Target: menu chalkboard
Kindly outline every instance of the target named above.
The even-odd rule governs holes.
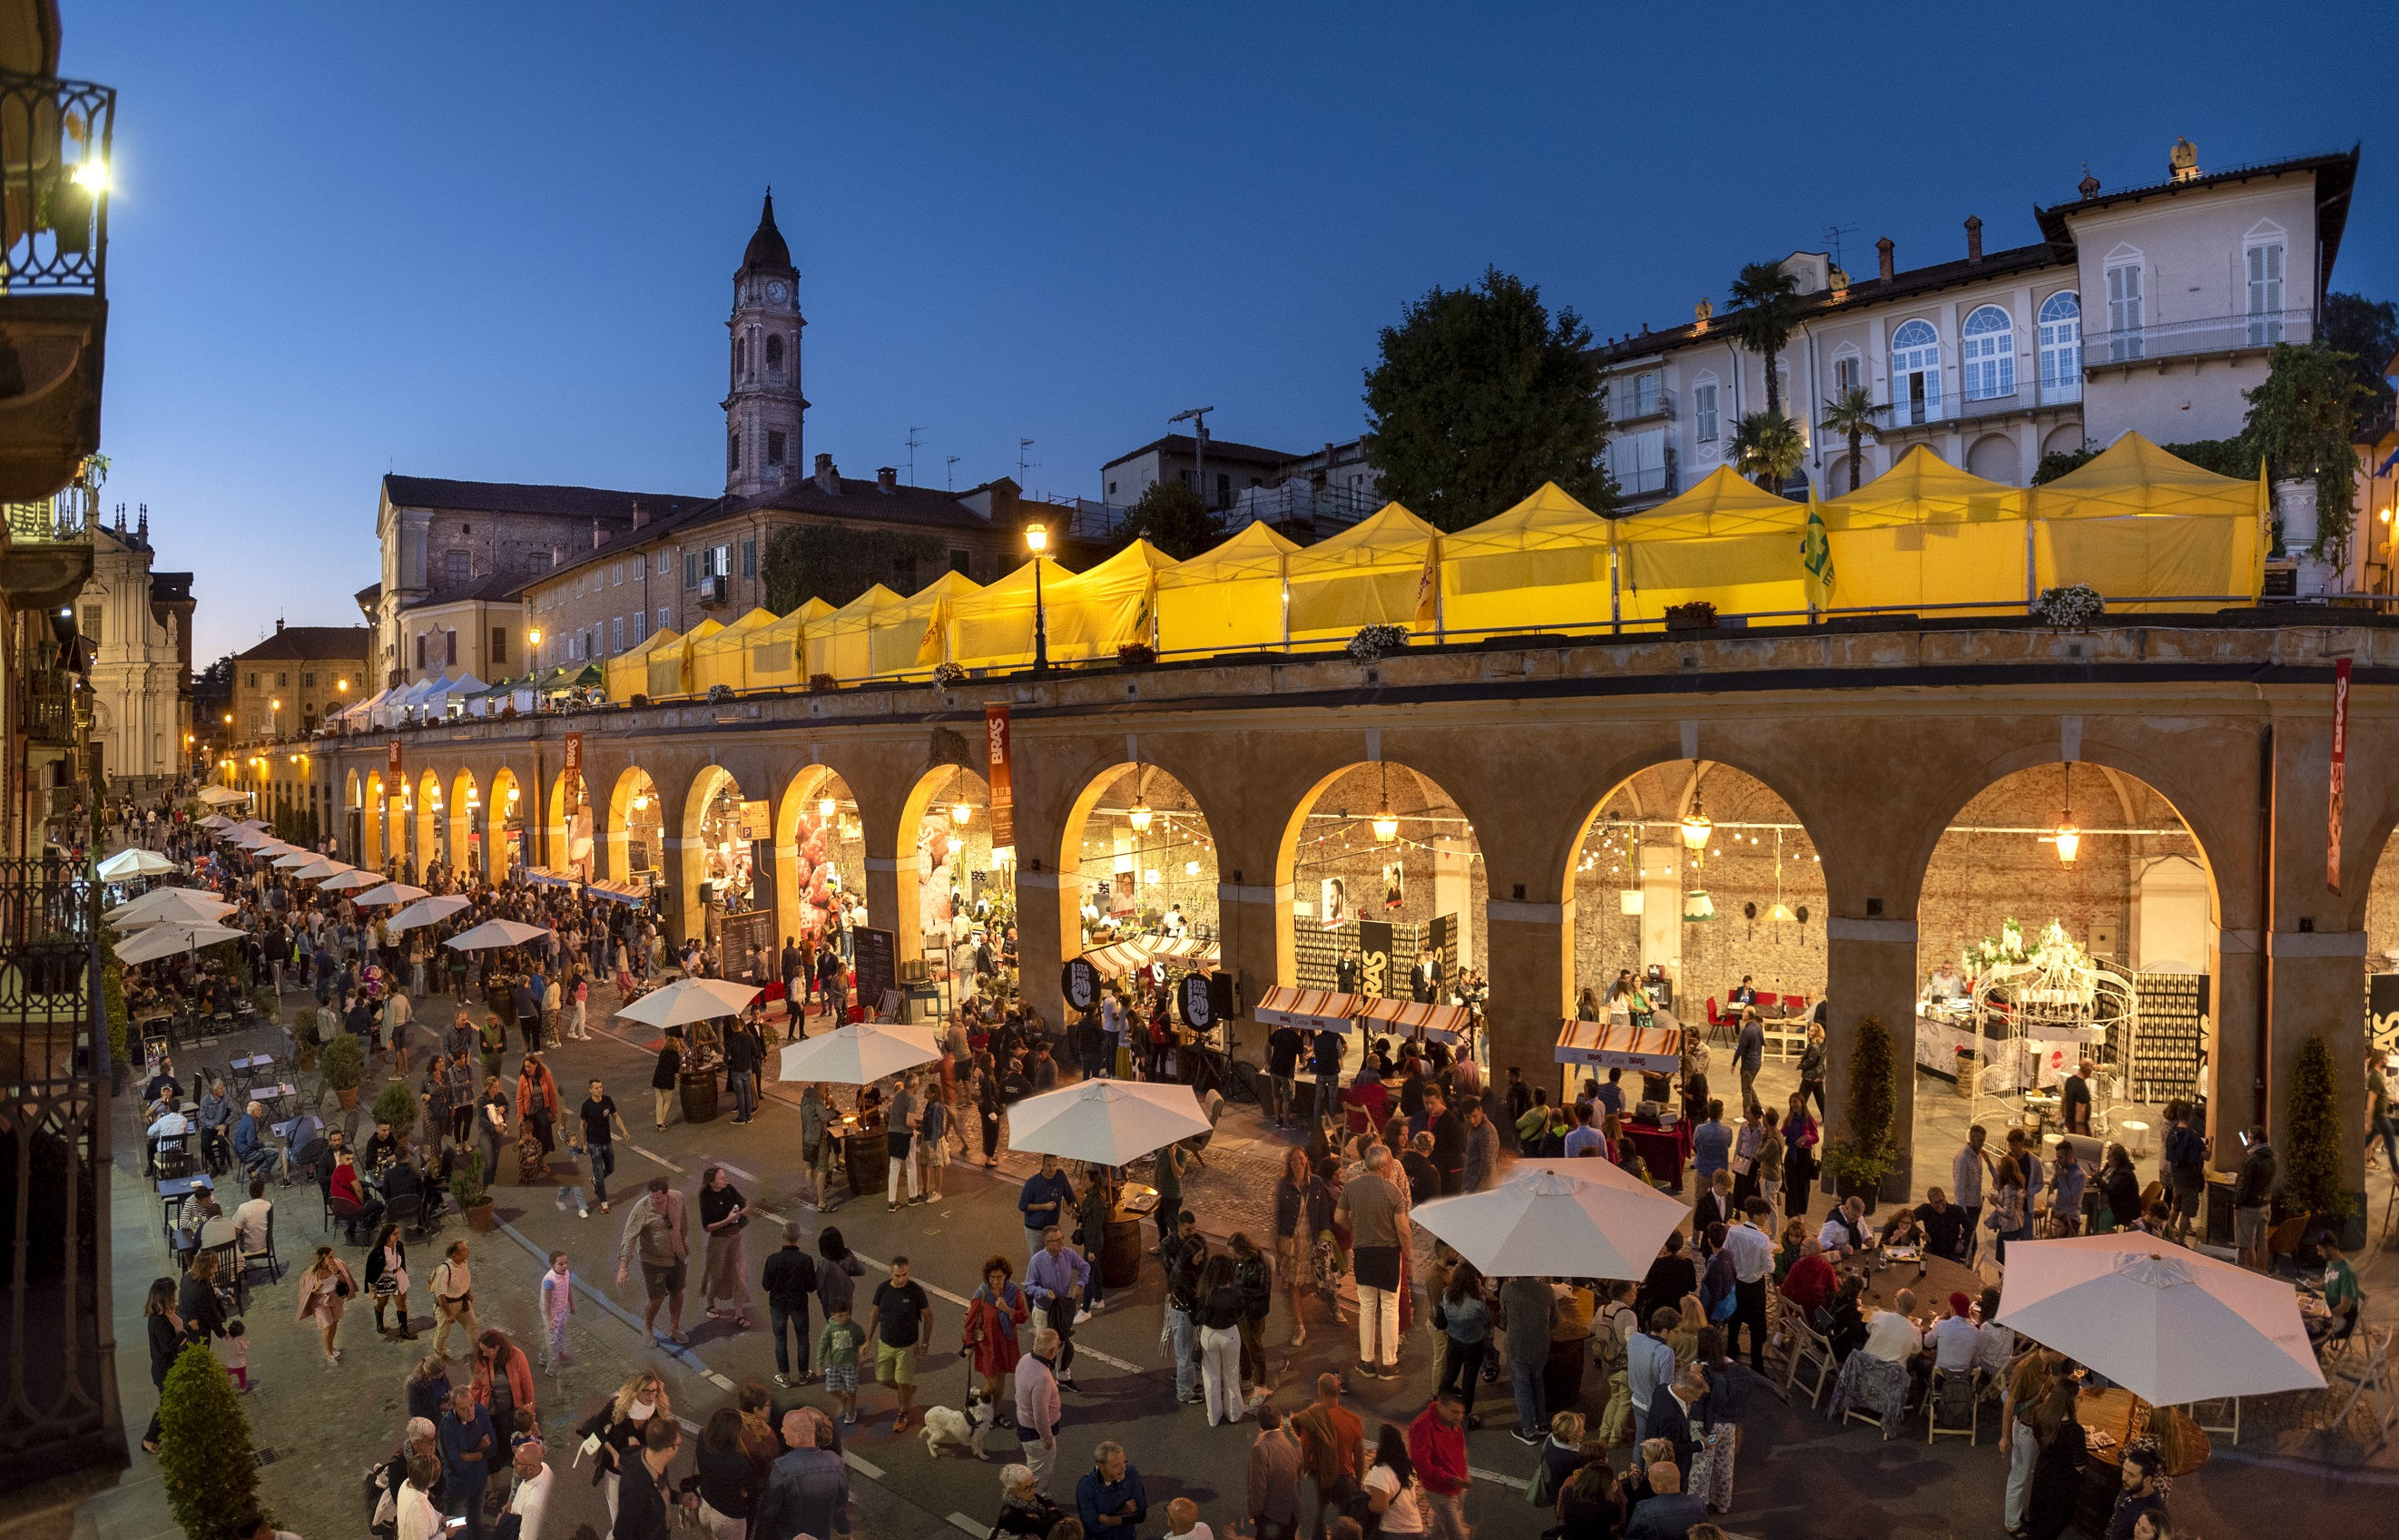
[[[851,932],[854,943],[857,997],[861,1004],[881,1000],[886,993],[898,987],[896,939],[893,931],[856,926]]]

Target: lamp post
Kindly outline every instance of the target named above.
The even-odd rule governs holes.
[[[279,741],[279,714],[281,704],[279,698],[270,698],[270,741]]]
[[[1048,534],[1045,523],[1035,521],[1025,525],[1023,533],[1027,547],[1033,556],[1036,576],[1036,616],[1034,670],[1037,676],[1046,675],[1048,665],[1046,646],[1046,615],[1042,596],[1040,562],[1048,543]]]

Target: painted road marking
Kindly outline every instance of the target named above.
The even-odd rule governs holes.
[[[759,1180],[754,1173],[727,1162],[719,1161],[723,1169],[741,1181],[754,1182]]]
[[[575,1288],[602,1310],[621,1321],[639,1336],[646,1337],[652,1346],[670,1355],[692,1371],[727,1388],[734,1388],[731,1383],[719,1375],[687,1347],[678,1345],[645,1330],[641,1320],[603,1291],[592,1287],[580,1273],[575,1275]],[[507,1221],[496,1221],[496,1229],[511,1237],[546,1266],[549,1254]]]
[[[989,1527],[958,1512],[953,1511],[948,1517],[948,1521],[957,1528],[979,1538],[989,1534]]]
[[[678,1173],[684,1172],[686,1169],[652,1151],[639,1145],[629,1143],[628,1147],[637,1154]]]
[[[854,1452],[845,1449],[844,1453],[845,1463],[850,1467],[873,1479],[883,1480],[887,1473],[880,1467],[862,1458]]]
[[[1088,1357],[1103,1363],[1129,1372],[1143,1372],[1142,1367],[1087,1345],[1078,1338],[1075,1344],[1077,1358]],[[912,1276],[912,1279],[924,1287],[928,1292],[965,1309],[970,1307],[971,1302],[922,1277]],[[861,1263],[888,1274],[890,1263],[853,1251]]]

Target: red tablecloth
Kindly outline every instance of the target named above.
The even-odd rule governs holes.
[[[1639,1153],[1652,1181],[1674,1192],[1681,1192],[1687,1154],[1680,1130],[1671,1131],[1627,1123],[1623,1128]]]

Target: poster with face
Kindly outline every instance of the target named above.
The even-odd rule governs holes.
[[[1328,877],[1321,880],[1321,925],[1327,929],[1336,928],[1348,922],[1350,917],[1344,881],[1336,877]]]
[[[1382,880],[1384,891],[1384,907],[1391,912],[1403,908],[1404,898],[1403,866],[1395,860],[1385,865],[1382,871]]]

